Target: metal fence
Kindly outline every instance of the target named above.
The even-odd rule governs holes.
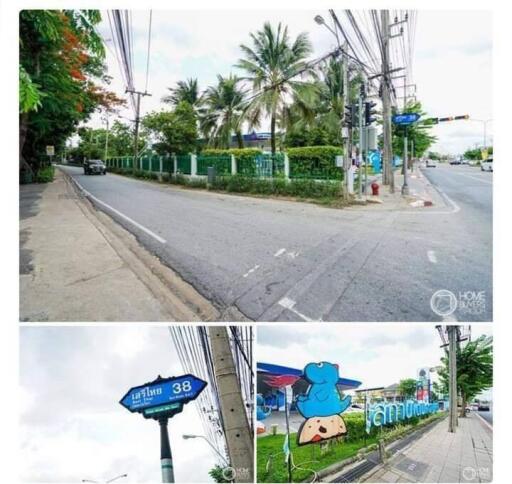
[[[142,156],[138,161],[138,169],[149,172],[163,174],[178,174],[192,176],[206,176],[208,172],[208,167],[215,167],[217,176],[229,176],[237,174],[242,176],[254,178],[270,178],[318,180],[343,180],[343,171],[336,166],[334,156],[331,162],[315,158],[294,158],[290,161],[285,153],[263,153],[249,156],[245,155],[235,158],[231,155],[194,155]],[[132,170],[133,157],[113,157],[106,160],[107,167],[122,170]]]

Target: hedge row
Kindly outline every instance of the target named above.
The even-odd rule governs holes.
[[[336,167],[335,161],[335,157],[342,154],[342,148],[333,146],[314,146],[310,147],[305,147],[287,148],[287,152],[290,163],[290,178],[303,178],[308,177],[317,178],[340,179],[343,177],[342,170]]]

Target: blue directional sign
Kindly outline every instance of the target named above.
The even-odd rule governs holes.
[[[394,124],[401,125],[409,125],[417,121],[421,116],[420,114],[416,113],[405,113],[403,114],[397,114],[392,116],[392,121]]]
[[[143,412],[150,408],[170,406],[175,407],[173,404],[184,404],[197,398],[207,385],[207,382],[191,374],[169,378],[158,378],[152,382],[147,383],[130,389],[120,401],[119,403],[131,412]]]

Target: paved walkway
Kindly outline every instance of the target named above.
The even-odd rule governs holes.
[[[33,184],[20,186],[20,321],[169,321],[176,317],[162,299],[156,297],[149,287],[131,267],[126,258],[113,244],[105,227],[98,223],[60,171],[56,170],[56,180],[51,184]],[[190,314],[192,320],[196,315]]]
[[[407,482],[444,483],[461,482],[492,482],[492,430],[479,416],[472,414],[466,418],[459,419],[459,426],[456,433],[448,433],[448,418],[442,421],[402,451],[393,456],[387,463],[365,478],[362,482],[379,482],[384,483]]]

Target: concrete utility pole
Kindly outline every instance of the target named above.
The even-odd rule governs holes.
[[[343,112],[341,126],[341,132],[342,140],[344,140],[344,163],[343,161],[344,169],[344,196],[345,200],[348,200],[349,194],[349,172],[351,169],[352,162],[351,157],[350,134],[350,128],[346,122],[346,107],[350,104],[349,93],[349,80],[348,57],[346,54],[348,46],[345,42],[343,46],[342,63],[342,80]],[[344,127],[346,131],[346,135],[344,138]]]
[[[390,85],[389,70],[389,41],[390,37],[389,14],[389,10],[382,10],[381,14],[382,42],[383,46],[382,59],[382,94],[383,116],[383,183],[389,186],[390,193],[394,193],[395,188],[394,179],[394,174],[392,164],[392,145],[391,116]]]
[[[362,200],[362,191],[363,173],[362,173],[364,157],[363,134],[363,99],[365,95],[364,90],[364,81],[360,86],[360,90],[358,102],[358,119],[359,141],[359,151],[358,156],[359,160],[358,179],[358,198]]]
[[[108,112],[106,112],[105,123],[106,121],[106,129],[105,148],[105,153],[104,155],[105,163],[108,155],[108,147],[109,129],[109,121]]]
[[[457,415],[457,368],[456,361],[458,330],[458,326],[454,325],[447,325],[449,353],[448,352],[449,360],[449,406],[450,404],[449,412],[449,432],[454,433],[456,432],[456,428],[458,424]]]
[[[220,407],[230,462],[234,472],[234,482],[253,482],[254,477],[253,460],[253,436],[247,418],[242,397],[240,384],[237,376],[230,344],[227,328],[210,326],[208,330],[212,353],[214,368],[220,403]]]
[[[404,145],[403,168],[403,175],[404,177],[401,192],[402,195],[409,195],[408,176],[408,146],[407,125],[404,128]]]
[[[137,95],[136,100],[136,107],[135,128],[135,132],[134,139],[135,137],[134,148],[134,154],[132,170],[134,173],[138,167],[138,140],[139,136],[140,114],[140,108],[141,96],[152,96],[146,91],[142,92],[133,90],[126,89],[125,93],[131,93]]]

